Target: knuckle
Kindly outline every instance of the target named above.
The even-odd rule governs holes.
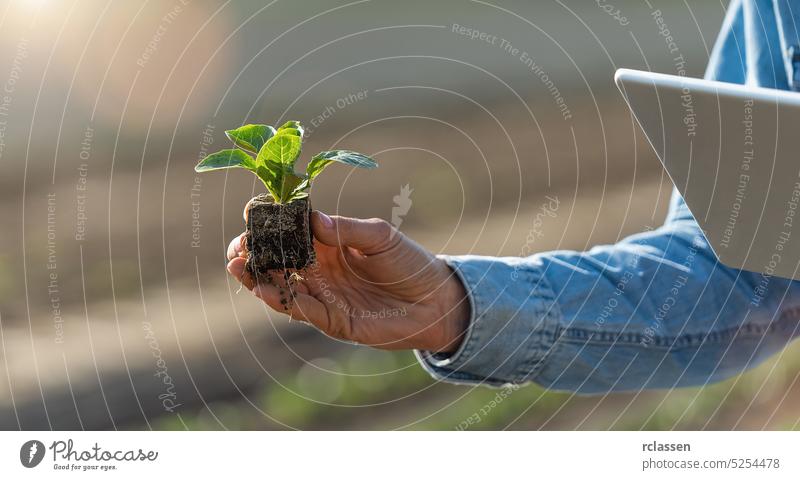
[[[387,239],[391,234],[394,227],[390,223],[383,219],[379,218],[371,218],[366,221],[370,228],[376,235],[382,239]]]
[[[337,234],[341,237],[348,238],[353,235],[354,231],[354,226],[352,222],[342,217],[336,217],[335,222],[335,229]]]

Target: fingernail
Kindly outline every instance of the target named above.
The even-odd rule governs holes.
[[[320,220],[323,226],[327,229],[332,229],[334,225],[334,223],[332,219],[324,213],[319,211],[316,213],[318,213]]]

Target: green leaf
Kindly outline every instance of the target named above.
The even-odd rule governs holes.
[[[255,170],[255,164],[252,158],[247,154],[241,150],[235,149],[223,150],[207,156],[195,167],[195,172],[202,172],[221,169],[232,168],[243,168]]]
[[[286,203],[294,198],[294,193],[297,188],[306,178],[297,175],[292,171],[284,171],[282,177],[278,203]]]
[[[356,152],[345,150],[335,150],[333,151],[326,151],[315,155],[307,167],[306,172],[309,181],[313,180],[326,166],[335,161],[356,167],[371,169],[379,166],[370,157]]]
[[[257,156],[256,162],[260,165],[265,165],[269,168],[270,162],[275,167],[281,166],[286,167],[292,167],[299,156],[301,149],[301,137],[292,129],[279,129],[274,136],[269,139],[260,150]]]
[[[198,172],[229,168],[245,168],[255,173],[264,184],[277,203],[285,203],[300,198],[307,197],[312,180],[328,165],[333,162],[338,162],[361,168],[374,168],[378,166],[372,159],[365,155],[345,150],[338,150],[322,152],[314,157],[309,164],[305,175],[298,175],[294,170],[294,166],[300,154],[304,132],[302,125],[296,121],[290,121],[280,126],[277,130],[270,126],[253,124],[226,131],[227,135],[239,149],[224,150],[208,156],[194,168]],[[254,160],[245,150],[257,154]]]
[[[288,121],[280,127],[279,126],[278,131],[293,131],[302,138],[304,134],[304,129],[301,124],[297,121]]]
[[[297,189],[293,190],[286,201],[287,203],[295,200],[303,198],[307,198],[309,196],[308,192]]]
[[[275,171],[271,170],[264,166],[260,165],[256,167],[255,173],[262,181],[273,198],[280,203],[280,186],[281,182],[279,181]]]
[[[299,122],[290,121],[278,128],[273,136],[268,139],[259,151],[255,163],[262,169],[269,172],[270,177],[264,181],[277,203],[285,203],[292,199],[293,193],[305,178],[294,173],[294,166],[300,154],[302,143],[303,129]]]
[[[295,198],[310,188],[312,182],[321,172],[325,167],[334,162],[338,162],[357,167],[370,169],[377,168],[378,164],[368,156],[356,152],[345,150],[335,150],[322,152],[314,156],[307,166],[305,179],[296,187],[294,192]]]
[[[252,153],[256,154],[260,151],[262,147],[276,132],[274,128],[268,125],[254,124],[256,125],[246,125],[233,130],[229,130],[225,131],[226,136],[237,146]]]

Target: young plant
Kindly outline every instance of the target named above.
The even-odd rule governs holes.
[[[194,168],[198,172],[232,168],[244,168],[254,173],[264,184],[269,193],[256,196],[248,203],[245,214],[247,227],[245,233],[247,257],[246,270],[256,279],[270,279],[270,270],[302,269],[314,261],[310,223],[311,208],[308,199],[309,190],[315,178],[331,163],[338,162],[361,168],[374,168],[378,165],[368,156],[356,152],[345,150],[324,151],[312,157],[303,175],[295,171],[295,165],[300,155],[304,130],[298,121],[289,121],[277,129],[267,125],[248,125],[224,132],[237,148],[223,150],[207,156]]]
[[[238,148],[223,150],[207,156],[195,167],[195,171],[200,172],[231,168],[244,168],[254,173],[264,184],[276,204],[286,204],[294,200],[306,197],[313,181],[325,167],[334,162],[339,162],[360,168],[374,168],[378,165],[368,156],[348,150],[337,150],[320,152],[311,159],[304,175],[296,173],[294,167],[300,155],[302,144],[303,128],[298,121],[289,121],[277,129],[267,125],[247,125],[225,132],[227,136]]]

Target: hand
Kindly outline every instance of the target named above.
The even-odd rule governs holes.
[[[228,249],[228,272],[276,311],[284,311],[292,318],[312,324],[330,336],[384,349],[420,349],[435,352],[454,352],[460,344],[469,322],[470,306],[462,283],[447,264],[398,231],[388,223],[379,219],[364,220],[337,216],[330,217],[316,210],[312,215],[312,226],[317,263],[290,279],[287,286],[281,274],[273,275],[273,283],[255,285],[244,269],[246,261],[243,246],[244,233],[234,239]]]

